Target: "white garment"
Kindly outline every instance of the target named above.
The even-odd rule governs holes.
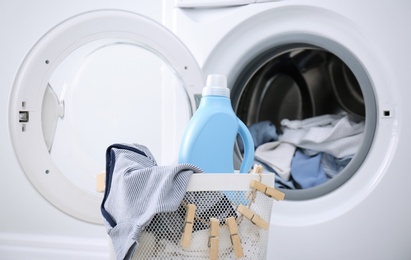
[[[332,155],[337,158],[341,158],[355,154],[362,140],[365,123],[364,121],[356,122],[350,119],[348,115],[321,115],[323,116],[314,117],[302,120],[294,120],[292,121],[285,119],[281,121],[283,128],[283,134],[279,136],[279,141],[286,142],[301,148],[312,150],[318,152],[324,152]]]
[[[269,166],[276,171],[277,174],[284,180],[288,181],[290,177],[291,171],[291,162],[296,149],[294,145],[287,143],[281,142],[275,141],[277,142],[271,142],[263,144],[258,147],[255,152],[255,159]]]

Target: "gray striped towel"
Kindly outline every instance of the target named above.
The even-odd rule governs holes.
[[[106,188],[103,200],[101,206],[101,210],[107,231],[112,240],[114,250],[116,255],[116,259],[130,259],[138,245],[140,234],[157,213],[176,211],[183,199],[191,174],[202,172],[198,167],[190,164],[180,164],[169,166],[158,166],[150,151],[144,146],[136,144],[129,145],[123,144],[114,144],[107,149],[106,156]]]

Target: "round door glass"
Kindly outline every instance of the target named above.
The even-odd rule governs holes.
[[[376,105],[373,96],[372,87],[364,71],[359,69],[353,70],[339,57],[326,49],[307,44],[290,44],[282,46],[276,46],[255,58],[252,65],[241,73],[244,77],[238,79],[233,88],[236,112],[240,119],[244,121],[256,137],[256,147],[255,160],[263,165],[265,170],[276,174],[275,187],[284,191],[288,200],[304,200],[322,196],[339,187],[355,174],[366,156],[374,135],[375,109]],[[365,128],[367,120],[372,127]]]
[[[44,140],[51,157],[64,176],[77,186],[87,192],[95,192],[95,175],[105,170],[105,150],[113,143],[137,143],[147,146],[153,154],[159,165],[175,163],[180,137],[191,115],[190,104],[182,82],[174,71],[161,57],[148,48],[118,39],[107,39],[90,43],[78,49],[67,57],[56,69],[50,79],[44,95],[42,109],[42,126]]]

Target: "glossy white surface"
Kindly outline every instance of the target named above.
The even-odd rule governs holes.
[[[403,171],[407,168],[407,151],[411,141],[407,134],[411,129],[411,123],[406,116],[411,110],[409,99],[408,73],[410,54],[406,51],[411,43],[411,35],[404,33],[402,27],[411,23],[411,19],[405,10],[410,10],[411,5],[405,1],[394,4],[386,2],[376,7],[372,1],[357,2],[353,1],[280,1],[272,3],[263,3],[232,8],[210,9],[175,9],[165,18],[166,23],[191,50],[199,62],[204,74],[218,73],[227,75],[229,86],[236,79],[243,68],[260,52],[271,46],[300,42],[312,44],[332,51],[353,68],[362,68],[371,83],[374,97],[368,93],[363,94],[375,100],[375,131],[371,146],[363,162],[353,177],[338,189],[322,197],[303,201],[286,201],[274,203],[271,224],[271,239],[269,249],[269,259],[389,259],[408,259],[411,255],[408,243],[411,237],[411,226],[409,221],[411,210],[407,199],[411,194],[409,187],[411,177]],[[390,116],[384,115],[384,111],[390,111]]]

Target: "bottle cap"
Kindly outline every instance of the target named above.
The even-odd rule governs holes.
[[[213,74],[209,74],[207,78],[206,86],[203,88],[202,95],[203,96],[211,95],[220,96],[230,97],[230,90],[227,86],[227,81],[225,76],[223,75]]]

